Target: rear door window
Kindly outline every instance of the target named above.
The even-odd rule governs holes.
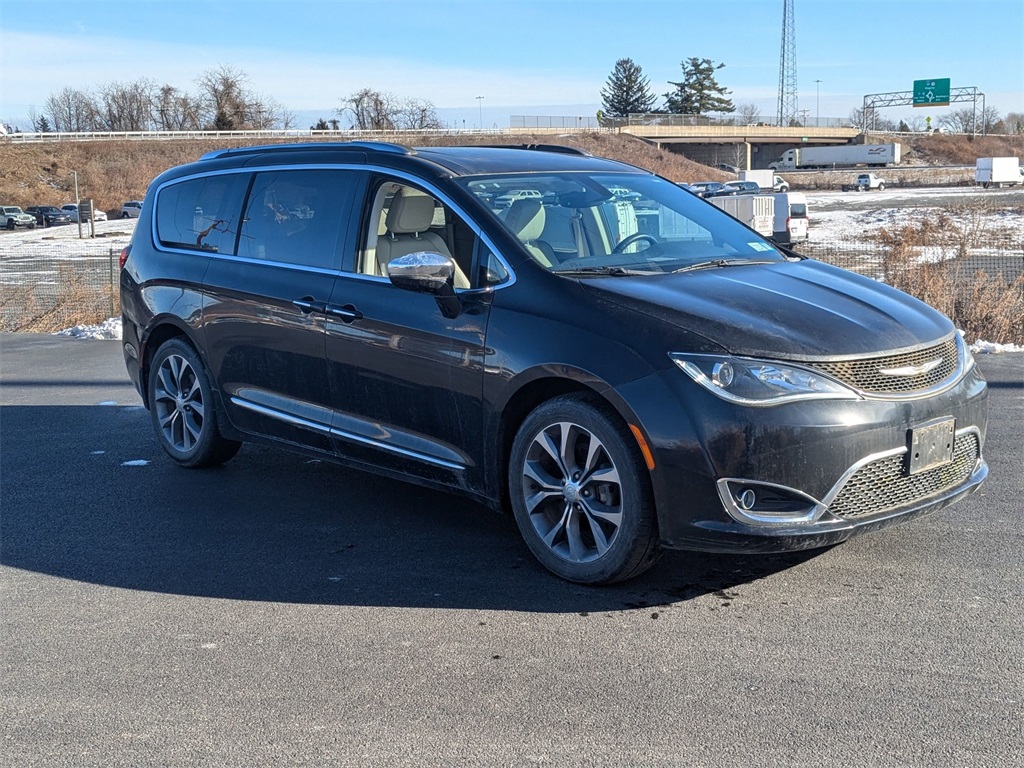
[[[338,242],[353,209],[353,200],[359,188],[359,174],[341,169],[313,169],[258,172],[253,181],[243,216],[238,248],[238,256],[292,265],[328,269],[341,268]]]

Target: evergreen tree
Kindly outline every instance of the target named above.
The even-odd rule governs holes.
[[[735,108],[731,100],[725,97],[731,92],[719,85],[715,77],[715,71],[724,67],[724,63],[716,65],[709,59],[693,57],[681,63],[683,78],[681,82],[670,82],[676,89],[665,94],[667,111],[677,114],[699,115],[714,112],[733,112]]]
[[[651,93],[649,80],[643,75],[641,67],[628,58],[617,60],[611,75],[607,79],[606,87],[601,90],[603,112],[605,117],[618,118],[626,117],[631,113],[646,113],[652,111],[657,97]]]

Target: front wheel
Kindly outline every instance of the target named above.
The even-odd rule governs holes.
[[[175,461],[184,467],[197,468],[219,465],[231,459],[239,450],[241,443],[224,438],[219,431],[211,386],[203,365],[196,351],[183,339],[170,339],[158,349],[149,368],[148,383],[149,406],[153,425],[162,448]]]
[[[638,446],[627,426],[601,401],[584,396],[566,395],[543,403],[525,419],[514,440],[509,465],[509,489],[515,520],[528,547],[544,566],[564,580],[585,584],[608,584],[636,576],[650,567],[660,554],[653,497]]]
[[[880,183],[877,188],[879,192],[880,191],[884,191],[885,187],[884,183]]]

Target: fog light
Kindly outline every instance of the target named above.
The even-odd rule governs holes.
[[[819,519],[825,510],[824,505],[808,495],[796,489],[767,482],[736,478],[717,480],[719,495],[725,509],[733,519],[745,524],[766,525],[811,523]]]

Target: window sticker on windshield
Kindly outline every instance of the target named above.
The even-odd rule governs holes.
[[[747,244],[753,250],[762,252],[767,251],[771,251],[774,249],[769,244],[761,242],[751,242]]]

